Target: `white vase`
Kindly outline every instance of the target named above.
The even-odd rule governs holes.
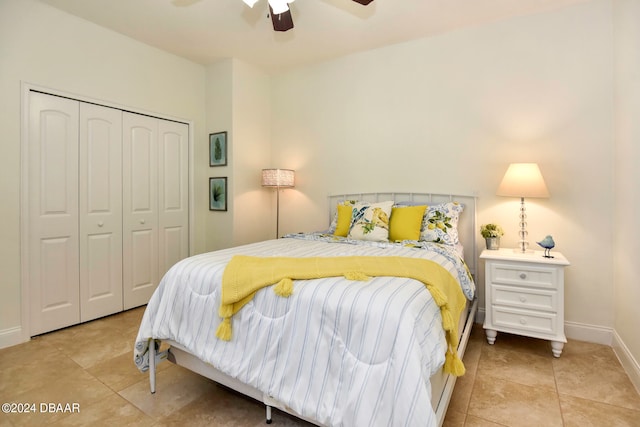
[[[486,248],[489,250],[498,250],[500,247],[500,238],[498,237],[488,237],[490,238],[485,238]]]

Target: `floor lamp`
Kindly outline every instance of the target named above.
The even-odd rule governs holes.
[[[279,238],[279,197],[280,189],[289,188],[293,188],[295,180],[295,171],[287,169],[262,169],[262,187],[271,187],[276,189],[277,197],[276,227],[276,238]]]
[[[496,193],[498,196],[517,197],[521,198],[519,230],[519,247],[516,252],[524,253],[528,252],[527,230],[525,197],[544,198],[549,197],[549,193],[537,163],[514,163],[510,164]]]

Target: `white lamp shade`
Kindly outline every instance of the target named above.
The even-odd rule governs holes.
[[[510,164],[499,186],[496,194],[500,196],[536,198],[545,198],[549,197],[549,193],[537,163],[514,163]]]
[[[289,188],[294,187],[295,181],[295,174],[294,170],[284,169],[262,169],[262,186],[268,187],[272,187]]]
[[[252,8],[258,0],[243,0],[244,3],[248,5],[248,6]]]

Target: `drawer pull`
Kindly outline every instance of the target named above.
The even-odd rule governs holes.
[[[526,297],[521,295],[519,298],[520,300],[520,302],[525,303],[527,301]]]
[[[105,224],[101,221],[100,221],[97,223],[98,227],[103,227],[104,225]]]
[[[526,325],[527,321],[525,318],[521,317],[519,321],[521,323],[519,324]]]
[[[520,278],[524,280],[525,279],[527,278],[527,274],[523,272],[521,272],[519,276]]]

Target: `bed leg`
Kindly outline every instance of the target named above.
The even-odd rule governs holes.
[[[153,395],[156,391],[156,348],[154,340],[150,340],[149,345],[149,370],[150,390]]]
[[[271,406],[267,405],[266,406],[266,424],[271,424],[272,422],[272,410]]]

